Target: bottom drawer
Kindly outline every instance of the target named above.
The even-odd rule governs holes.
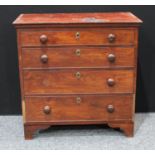
[[[93,121],[98,120],[104,121],[115,120],[132,119],[133,111],[133,96],[131,95],[80,95],[78,96],[63,96],[41,97],[26,97],[25,100],[25,121],[28,122],[56,122],[77,121],[81,121],[86,120]]]

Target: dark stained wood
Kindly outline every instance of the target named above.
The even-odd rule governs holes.
[[[31,69],[34,68],[53,68],[57,67],[61,68],[66,67],[93,67],[114,68],[121,67],[119,68],[128,67],[134,67],[135,65],[135,52],[133,47],[69,47],[65,48],[61,47],[60,48],[54,47],[56,48],[23,48],[22,50],[23,64],[23,68]],[[111,54],[115,55],[115,60],[111,62],[110,60],[109,62],[108,56]],[[40,57],[44,56],[45,54],[48,58],[47,62],[42,62]]]
[[[142,21],[129,12],[121,12],[117,13],[81,13],[59,14],[22,14],[13,23],[17,29],[18,51],[20,78],[22,109],[24,123],[25,139],[32,139],[34,133],[38,130],[46,129],[52,125],[64,125],[107,124],[111,127],[116,128],[120,128],[128,137],[132,137],[134,133],[134,123],[135,101],[136,86],[137,64],[138,36],[138,29]]]
[[[134,29],[124,29],[110,28],[92,29],[91,27],[90,31],[87,27],[86,29],[71,28],[68,30],[66,30],[65,28],[56,31],[52,30],[41,30],[43,29],[33,31],[31,30],[26,30],[21,31],[21,44],[26,47],[29,46],[47,46],[66,45],[133,45],[135,41],[134,34],[135,33]],[[110,34],[114,34],[115,36],[115,41],[111,42],[108,37]],[[43,36],[45,36],[48,38],[47,39],[46,43],[44,43],[39,39]],[[79,33],[79,37],[77,39],[76,34]]]
[[[24,82],[24,91],[26,95],[35,94],[63,94],[68,93],[66,94],[79,93],[133,93],[134,72],[131,70],[113,70],[93,69],[74,69],[70,70],[49,70],[39,71],[25,70],[23,74]],[[108,83],[108,79],[111,78],[115,81],[115,85],[113,86],[109,86]],[[79,73],[80,77],[78,78],[76,74]]]

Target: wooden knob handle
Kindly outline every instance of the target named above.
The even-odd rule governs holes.
[[[40,58],[42,63],[47,63],[48,61],[48,57],[45,53],[43,56],[42,54]]]
[[[114,111],[115,110],[113,105],[109,105],[107,106],[107,110],[109,113],[113,113]]]
[[[47,43],[48,39],[49,38],[45,35],[41,35],[40,38],[40,42],[43,44]]]
[[[115,84],[115,80],[111,78],[110,77],[107,81],[107,84],[110,86],[114,86]]]
[[[111,62],[111,63],[115,61],[116,57],[114,54],[109,54],[108,57],[109,62]]]
[[[108,37],[109,42],[112,43],[115,41],[116,37],[114,34],[109,34]]]
[[[46,114],[50,114],[51,113],[51,109],[50,106],[45,106],[43,110],[44,113]]]

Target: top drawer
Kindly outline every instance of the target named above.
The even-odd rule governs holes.
[[[112,28],[96,29],[91,29],[87,28],[89,29],[69,29],[49,30],[25,30],[21,31],[20,37],[21,39],[21,45],[24,46],[47,46],[66,45],[132,45],[135,43],[134,32],[135,32],[134,29],[116,29]]]

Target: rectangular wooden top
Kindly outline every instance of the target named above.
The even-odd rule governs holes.
[[[88,23],[97,24],[101,23],[104,24],[124,24],[122,23],[137,24],[142,23],[142,21],[130,12],[111,12],[109,13],[60,13],[42,14],[22,14],[12,23],[15,25],[27,25],[46,24],[84,24]]]

